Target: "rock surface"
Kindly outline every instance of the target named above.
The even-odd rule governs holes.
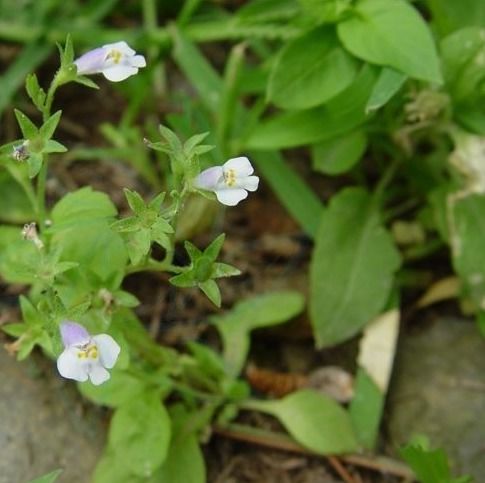
[[[399,347],[388,404],[387,427],[392,443],[396,447],[406,443],[415,434],[427,435],[433,447],[442,447],[448,453],[455,474],[469,474],[475,477],[477,482],[484,481],[485,469],[485,341],[478,331],[476,325],[467,321],[448,319],[438,319],[430,326],[415,328],[402,335]]]
[[[63,468],[63,472],[57,482],[88,483],[95,464],[104,444],[105,436],[103,411],[83,404],[77,392],[75,384],[62,380],[56,372],[54,364],[37,354],[25,361],[19,363],[3,349],[3,341],[0,337],[0,447],[1,451],[0,466],[0,483],[23,483],[59,468]]]

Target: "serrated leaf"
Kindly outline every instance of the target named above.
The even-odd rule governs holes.
[[[353,452],[357,450],[358,446],[348,413],[336,402],[323,394],[306,388],[293,393],[280,400],[258,402],[257,407],[258,409],[269,413],[278,418],[288,431],[298,442],[311,450],[321,454],[336,454]]]
[[[47,120],[41,127],[39,131],[41,138],[45,141],[51,139],[55,131],[60,120],[62,114],[62,110],[59,110],[47,119]]]
[[[217,238],[213,240],[210,244],[204,251],[204,255],[208,257],[208,258],[211,262],[215,262],[225,241],[225,234],[220,234]]]
[[[182,287],[186,288],[195,286],[197,283],[192,272],[186,272],[174,276],[169,279],[169,282],[173,285],[178,287]]]
[[[127,232],[132,232],[138,230],[140,227],[140,222],[137,217],[133,216],[119,220],[111,224],[111,228],[115,231],[120,233]]]
[[[346,88],[353,80],[357,72],[357,62],[341,46],[332,27],[324,26],[315,29],[292,41],[287,44],[274,64],[270,76],[267,89],[267,98],[278,106],[287,109],[304,109],[316,106],[330,99]]]
[[[28,159],[27,160],[28,168],[28,172],[29,178],[34,178],[40,171],[42,167],[43,161],[43,155],[39,153],[31,153]]]
[[[211,274],[211,278],[215,279],[216,278],[229,277],[233,276],[237,276],[241,274],[240,270],[228,264],[222,263],[214,263]]]
[[[134,232],[130,233],[129,240],[127,245],[129,257],[132,264],[136,265],[149,253],[151,245],[151,241],[150,230],[145,228],[141,228]]]
[[[99,86],[93,81],[89,78],[84,76],[77,76],[74,80],[74,82],[81,84],[90,88],[97,89],[99,89]]]
[[[37,76],[33,73],[32,73],[27,76],[25,84],[26,90],[34,105],[41,111],[42,111],[45,102],[46,94],[44,90],[40,86],[38,82]]]
[[[143,213],[146,209],[146,205],[142,197],[135,191],[125,188],[124,190],[125,196],[130,207],[134,213],[139,214]]]
[[[310,268],[310,285],[311,289],[310,312],[317,346],[322,347],[334,345],[354,335],[383,308],[392,288],[393,274],[400,265],[400,257],[389,235],[381,224],[378,213],[369,194],[361,188],[348,188],[335,195],[322,217]]]
[[[392,67],[414,78],[435,83],[442,83],[442,79],[439,60],[430,29],[418,12],[412,5],[403,0],[361,0],[354,6],[354,15],[338,24],[338,34],[345,47],[356,56],[372,63]]]
[[[42,150],[43,153],[62,153],[67,151],[67,147],[56,141],[51,139],[49,139],[45,144],[43,149]]]
[[[214,280],[210,279],[198,284],[199,287],[209,299],[212,303],[218,307],[220,307],[221,303],[221,295],[220,290],[217,284]]]
[[[19,110],[15,108],[14,112],[23,136],[26,139],[32,140],[36,137],[38,133],[38,129],[32,121],[23,113]]]

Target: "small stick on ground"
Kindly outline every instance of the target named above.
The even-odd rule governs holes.
[[[213,426],[213,432],[222,436],[275,449],[277,449],[313,456],[322,457],[322,455],[314,452],[300,445],[288,436],[282,434],[238,424],[229,424],[227,425],[217,425]],[[352,465],[358,466],[383,473],[385,473],[415,481],[415,476],[409,467],[405,464],[387,457],[379,456],[371,456],[352,454],[338,456],[340,460]],[[330,459],[326,455],[325,458]]]

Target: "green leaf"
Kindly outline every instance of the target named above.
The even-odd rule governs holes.
[[[301,444],[311,450],[321,454],[336,454],[352,452],[357,450],[358,446],[348,414],[338,403],[326,396],[310,389],[305,389],[293,393],[280,400],[258,402],[255,408],[269,413],[278,418],[290,434]]]
[[[91,187],[86,187],[70,193],[63,197],[53,208],[52,213],[53,228],[54,230],[68,226],[73,226],[80,225],[84,222],[91,222],[97,219],[114,217],[117,213],[116,207],[105,193],[93,191]]]
[[[49,139],[45,144],[43,149],[42,150],[43,153],[62,153],[67,151],[67,148],[63,145],[55,140]]]
[[[312,146],[312,159],[313,169],[322,173],[330,175],[338,175],[346,172],[352,168],[360,159],[363,155],[367,146],[367,138],[364,130],[355,130],[353,132],[327,140]]]
[[[217,284],[214,280],[210,279],[199,283],[198,285],[199,287],[209,299],[212,303],[218,307],[222,306],[221,305],[221,294],[219,288]]]
[[[205,472],[206,474],[204,458],[197,440],[197,435],[187,430],[191,424],[191,414],[172,414],[176,412],[171,410],[171,415],[173,416],[174,432],[165,462],[148,483],[206,483]]]
[[[140,227],[140,220],[135,216],[118,220],[111,224],[111,228],[118,233],[131,232],[138,230]]]
[[[143,213],[147,208],[145,203],[143,199],[136,191],[128,189],[129,188],[124,188],[125,196],[129,205],[131,209],[134,213],[139,214]]]
[[[179,287],[186,288],[195,286],[197,283],[195,279],[194,275],[192,272],[188,271],[189,272],[182,273],[174,276],[169,279],[169,282],[173,285]]]
[[[365,370],[359,367],[355,383],[354,395],[349,410],[354,429],[356,433],[358,441],[366,448],[373,449],[375,445],[379,429],[384,402],[384,394],[370,377]]]
[[[354,7],[354,15],[338,24],[338,34],[343,44],[350,52],[366,61],[380,65],[392,67],[414,78],[435,83],[442,83],[439,60],[430,29],[415,8],[403,0],[359,0]]]
[[[41,127],[39,131],[41,138],[45,141],[51,139],[55,131],[60,120],[62,113],[61,109],[51,116],[47,120]]]
[[[62,469],[58,469],[51,472],[40,477],[30,481],[29,483],[54,483],[61,474],[63,471]]]
[[[14,109],[15,115],[23,136],[26,139],[32,140],[37,136],[38,130],[34,123],[23,113],[19,109]]]
[[[410,465],[420,482],[425,483],[470,483],[473,479],[467,476],[455,479],[452,479],[449,465],[446,453],[441,448],[433,450],[424,447],[418,444],[409,444],[400,450],[402,458]]]
[[[43,110],[46,94],[44,90],[40,86],[38,82],[37,76],[33,73],[27,75],[26,81],[25,83],[27,92],[33,103],[39,111]]]
[[[393,274],[400,265],[400,256],[393,244],[391,237],[382,226],[373,199],[361,188],[348,188],[334,196],[329,207],[323,214],[312,258],[310,272],[310,286],[311,290],[310,311],[317,346],[321,347],[334,345],[356,334],[365,324],[379,313],[388,298],[393,283]]]
[[[169,128],[161,124],[160,123],[159,130],[161,135],[167,142],[170,147],[172,153],[182,153],[183,149],[182,145],[177,135]]]
[[[343,90],[352,82],[357,72],[357,62],[346,52],[342,48],[332,27],[324,26],[313,30],[287,44],[274,64],[270,76],[267,89],[267,98],[278,106],[287,109],[304,109],[316,106],[330,99]]]
[[[151,234],[150,229],[142,228],[134,232],[130,233],[129,237],[129,241],[127,245],[128,251],[129,256],[132,264],[136,265],[149,253],[151,245]]]
[[[229,277],[233,276],[237,276],[241,274],[240,270],[228,264],[222,263],[214,263],[210,277],[214,279],[217,278]]]
[[[247,148],[252,149],[270,150],[293,147],[326,140],[350,131],[362,124],[367,118],[365,111],[365,107],[375,82],[376,76],[375,70],[366,65],[361,70],[353,83],[346,89],[322,106],[307,110],[291,112],[280,114],[256,126],[247,142]]]
[[[212,317],[211,321],[217,328],[223,340],[223,357],[229,373],[234,376],[238,375],[244,365],[249,349],[251,331],[258,328],[273,326],[287,321],[299,314],[304,308],[304,298],[300,293],[288,291],[264,294],[240,302],[230,311],[222,315]]]
[[[458,2],[455,0],[426,0],[426,4],[431,10],[431,14],[433,25],[437,25],[440,33],[445,34],[450,33],[462,27],[474,26],[485,27],[485,3],[480,0],[461,0]]]
[[[93,81],[89,78],[85,76],[77,76],[74,80],[74,82],[81,84],[87,87],[95,89],[99,89],[99,86]]]
[[[216,238],[210,244],[204,251],[204,255],[207,256],[212,263],[216,260],[223,245],[225,240],[225,233],[221,234]]]
[[[407,75],[388,67],[384,67],[381,72],[377,81],[372,91],[369,99],[366,105],[366,112],[372,112],[384,106],[401,88],[407,79]]]
[[[128,463],[131,471],[137,475],[146,477],[151,476],[166,458],[171,432],[170,419],[157,394],[147,392],[133,399],[116,410],[112,419],[108,440],[109,447]]]
[[[34,178],[40,171],[42,167],[43,161],[43,155],[39,153],[31,153],[28,159],[27,160],[28,168],[28,172],[29,178]]]
[[[77,384],[81,394],[93,402],[99,405],[103,405],[115,408],[127,404],[131,401],[137,399],[144,391],[146,387],[142,380],[126,372],[115,369],[111,371],[111,378],[101,385],[96,386],[89,382]]]

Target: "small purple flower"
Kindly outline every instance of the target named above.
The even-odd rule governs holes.
[[[120,347],[117,343],[110,335],[102,334],[91,336],[85,328],[79,324],[69,321],[61,322],[60,330],[62,339],[65,349],[57,360],[57,366],[60,376],[82,382],[89,380],[95,385],[99,385],[106,381],[110,378],[110,374],[107,369],[113,368],[116,362],[120,352]]]
[[[195,187],[214,192],[219,202],[228,206],[234,206],[244,199],[248,197],[248,191],[256,191],[259,184],[259,176],[253,176],[254,169],[247,157],[230,158],[223,166],[212,167],[205,170],[198,175],[194,182]]]
[[[90,51],[86,53],[73,62],[77,67],[77,71],[78,75],[87,75],[101,73],[110,81],[117,82],[124,80],[132,75],[137,74],[139,69],[146,66],[146,62],[143,55],[134,55],[137,53],[128,46],[127,42],[122,41],[112,44],[108,44]]]

